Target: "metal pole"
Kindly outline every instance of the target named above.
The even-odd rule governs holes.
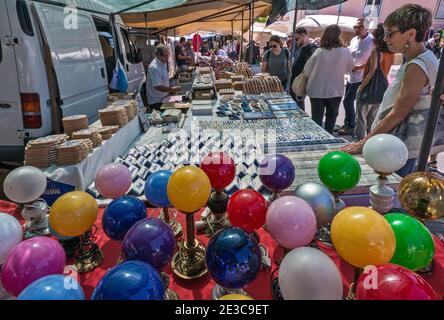
[[[233,20],[237,17],[235,16],[231,22],[231,33],[232,39],[231,37],[230,47],[232,48],[229,48],[231,57],[229,58],[235,60],[235,55],[233,55],[234,39],[234,22]]]
[[[249,12],[249,21],[250,25],[249,32],[249,40],[250,50],[248,60],[249,58],[249,64],[252,65],[253,59],[254,50],[253,35],[253,20],[252,5],[250,2],[249,7],[250,11]]]
[[[232,19],[231,24],[231,29],[232,41],[231,39],[232,43],[234,39],[234,22]]]
[[[118,46],[119,48],[119,43],[115,28],[115,16],[114,14],[110,14],[110,19],[112,32],[112,36],[114,45],[114,54],[116,61],[116,65],[117,67],[117,63],[120,57],[119,58]]]
[[[244,34],[244,11],[242,11],[242,15],[241,32],[241,40],[239,48],[240,48],[239,57],[239,62],[243,61],[243,52]]]
[[[147,44],[149,51],[150,58],[149,60],[151,63],[151,61],[153,57],[151,45],[149,29],[148,28],[148,14],[146,13],[144,14],[145,18],[146,35],[147,37]]]
[[[194,213],[192,214],[187,213],[186,216],[187,239],[186,239],[188,247],[191,248],[195,247],[194,246],[195,240],[195,234],[194,217]]]
[[[296,48],[295,37],[294,33],[296,28],[297,23],[297,19],[298,9],[299,0],[297,0],[295,1],[294,18],[292,32],[292,42],[291,55],[291,59],[292,61],[295,54]],[[293,64],[293,61],[292,62]]]
[[[432,97],[431,107],[430,108],[424,135],[417,164],[416,171],[425,171],[428,161],[433,141],[435,131],[438,121],[440,113],[442,107],[440,99],[440,95],[443,93],[444,87],[444,58],[441,57],[436,81],[435,86]]]
[[[337,23],[335,24],[339,25],[339,22],[342,10],[342,4],[339,4],[338,14]]]

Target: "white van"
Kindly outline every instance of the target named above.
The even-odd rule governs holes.
[[[84,11],[77,11],[77,28],[67,29],[66,24],[67,13],[64,7],[27,0],[0,0],[0,161],[19,161],[23,159],[25,145],[30,140],[53,133],[61,126],[61,117],[79,114],[87,114],[90,122],[98,120],[98,110],[106,106],[109,80],[116,63],[112,48],[117,43],[118,57],[127,74],[129,83],[128,92],[138,92],[145,87],[146,78],[142,62],[141,52],[136,49],[128,31],[117,15],[113,26],[106,15],[94,14]],[[113,28],[118,41],[112,41]]]

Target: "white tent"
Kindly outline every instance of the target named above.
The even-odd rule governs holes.
[[[342,36],[345,41],[349,41],[353,37],[355,36],[353,27],[355,24],[358,18],[345,16],[341,16],[338,23],[338,16],[334,15],[309,15],[304,18],[297,23],[297,27],[302,27],[306,28],[309,33],[310,37],[321,37],[326,27],[333,24],[338,24],[342,32]]]
[[[339,18],[335,15],[309,15],[304,18],[297,23],[297,27],[303,27],[307,29],[307,31],[322,31],[328,26],[333,24],[337,24]],[[338,25],[343,32],[354,32],[353,28],[358,18],[345,16],[340,16]]]
[[[276,35],[283,39],[287,38],[287,34],[268,28],[265,27],[265,23],[255,23],[253,26],[253,39],[256,41],[260,42],[261,46],[264,46],[268,40],[269,40],[272,35]],[[244,39],[248,40],[248,33],[244,33]]]

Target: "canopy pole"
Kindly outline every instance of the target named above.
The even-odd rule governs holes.
[[[291,52],[291,57],[290,55],[291,61],[291,67],[292,68],[294,62],[293,59],[295,55],[296,49],[295,30],[296,29],[297,21],[298,10],[299,0],[296,0],[295,3],[294,16],[292,32]],[[288,84],[287,93],[290,93],[291,91],[292,84],[290,82],[289,86]],[[292,70],[291,68],[290,72],[289,78],[291,79],[291,72]]]
[[[119,43],[118,45],[118,40],[115,28],[115,16],[113,13],[109,15],[111,24],[113,41],[114,43],[114,54],[116,62],[116,68],[118,63],[120,56],[119,58],[118,49]]]
[[[254,48],[253,39],[253,34],[252,30],[253,26],[252,19],[253,21],[253,7],[251,2],[249,5],[249,21],[250,25],[249,30],[249,42],[250,50],[248,60],[249,58],[249,64],[252,65],[253,59]]]
[[[337,23],[335,24],[339,25],[339,23],[342,11],[342,4],[339,4],[338,10],[338,14]]]
[[[150,35],[148,27],[148,15],[145,11],[144,18],[145,16],[146,37],[147,35],[147,44],[149,51],[150,59],[153,58],[151,43],[150,39]]]
[[[239,48],[240,48],[239,58],[239,62],[242,62],[243,60],[243,52],[244,34],[244,11],[242,11],[242,15],[241,32],[241,40]]]
[[[296,50],[296,44],[295,37],[294,33],[296,28],[297,23],[297,19],[298,9],[299,0],[297,0],[295,1],[294,18],[292,32],[292,42],[291,55],[292,61]],[[292,62],[293,64],[293,61]]]
[[[425,171],[428,161],[433,142],[436,127],[438,122],[442,104],[440,100],[440,96],[443,92],[444,86],[444,58],[441,57],[436,81],[435,86],[432,97],[431,107],[430,108],[424,135],[417,164],[416,171]]]
[[[232,37],[231,41],[233,42],[234,38],[234,22],[232,19],[231,24],[231,33]]]

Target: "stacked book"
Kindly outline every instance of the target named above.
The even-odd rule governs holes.
[[[105,127],[101,127],[97,130],[100,135],[102,139],[103,140],[107,140],[111,138],[113,133],[112,131],[112,127],[111,126],[107,126]]]
[[[128,123],[128,118],[127,113],[125,108],[121,106],[111,106],[99,111],[99,114],[102,125],[105,126],[118,125],[116,126],[122,127]]]
[[[62,121],[65,133],[69,135],[70,135],[74,132],[84,129],[87,129],[89,125],[88,124],[88,119],[86,115],[74,115],[76,116],[71,116],[63,118]]]
[[[57,147],[57,157],[56,164],[59,166],[73,165],[78,163],[85,159],[89,153],[90,149],[87,142],[83,140],[72,140],[66,142],[62,144]]]
[[[102,138],[98,130],[94,129],[84,129],[73,133],[72,136],[73,139],[90,139],[93,144],[94,149],[102,144]]]
[[[64,134],[59,135],[55,135],[44,137],[34,140],[30,141],[27,145],[25,149],[25,165],[28,165],[43,169],[48,167],[52,164],[56,162],[56,158],[57,154],[56,149],[59,144],[66,142],[68,136]]]

